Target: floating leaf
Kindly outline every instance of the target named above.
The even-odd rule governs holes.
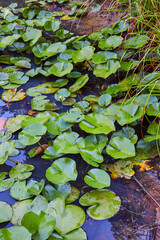
[[[0,231],[0,235],[2,238],[0,239],[9,240],[21,240],[23,235],[23,240],[31,240],[31,235],[27,229],[22,226],[14,226],[12,227],[11,227],[7,229],[1,229]]]
[[[79,108],[73,108],[69,110],[69,113],[66,113],[62,118],[63,120],[67,122],[74,123],[80,122],[84,119],[84,115]]]
[[[105,50],[111,50],[116,48],[121,45],[122,41],[123,41],[123,37],[115,35],[113,35],[111,36],[106,39],[102,39],[100,40],[98,45],[100,49]]]
[[[0,47],[3,48],[13,44],[14,42],[20,38],[20,35],[18,34],[13,34],[12,36],[8,36],[1,39],[0,43]]]
[[[24,200],[23,201],[17,202],[13,205],[12,204],[13,214],[11,221],[14,225],[21,225],[21,221],[25,213],[29,211],[31,208],[31,204],[33,200],[30,199]]]
[[[86,61],[84,60],[90,60],[92,57],[94,53],[95,48],[91,46],[87,46],[81,49],[82,50],[74,51],[72,54],[72,58],[74,63]]]
[[[132,37],[125,41],[124,45],[122,46],[126,49],[130,48],[137,49],[143,47],[143,45],[144,45],[149,41],[149,37],[146,35],[139,35]]]
[[[66,132],[58,136],[55,140],[53,145],[56,153],[72,153],[74,154],[79,153],[79,149],[84,147],[84,139],[81,137],[79,137],[79,134],[75,132]]]
[[[98,149],[95,149],[95,147],[88,147],[86,148],[80,149],[80,153],[83,159],[89,164],[95,167],[97,167],[100,165],[97,163],[102,163],[103,161],[103,157],[101,153],[100,153]]]
[[[110,94],[104,94],[100,96],[98,100],[98,104],[101,106],[108,106],[111,102],[112,97],[111,96]]]
[[[62,239],[67,240],[87,240],[87,236],[85,232],[82,228],[78,228],[78,229],[72,231],[67,234],[66,234],[62,236],[56,233],[52,233],[50,237],[49,236],[48,240],[57,240],[61,239],[64,240]]]
[[[49,73],[59,77],[61,77],[71,72],[73,68],[73,65],[69,62],[55,62],[55,64],[49,69]]]
[[[68,81],[68,79],[62,79],[64,78],[60,79],[59,79],[53,82],[52,83],[52,87],[59,87],[59,88],[64,86],[67,85]]]
[[[114,158],[116,159],[121,158],[126,158],[130,157],[135,156],[135,149],[134,145],[129,139],[125,137],[118,136],[116,137],[111,138],[111,139],[106,149],[107,153],[108,154]]]
[[[72,93],[77,91],[81,88],[87,83],[89,79],[88,74],[86,74],[77,79],[75,83],[71,86],[69,87],[69,91],[72,92]]]
[[[43,240],[48,239],[48,238],[53,231],[55,226],[55,218],[51,215],[45,214],[45,213],[41,211],[40,214],[38,214],[32,211],[28,211],[23,217],[22,222],[21,222],[24,227],[29,230],[29,231],[33,236],[33,238],[39,240]]]
[[[10,189],[14,182],[14,179],[12,178],[7,178],[9,179],[1,180],[0,178],[0,192],[6,191],[6,190]]]
[[[134,144],[137,142],[138,138],[139,137],[135,134],[135,130],[132,128],[128,126],[129,127],[123,127],[122,130],[115,132],[111,135],[113,136],[111,137],[120,136],[127,138]]]
[[[57,31],[59,29],[60,25],[61,22],[58,20],[54,20],[50,21],[46,21],[44,25],[45,30],[50,31]]]
[[[12,217],[12,210],[11,206],[7,203],[3,201],[0,201],[0,223],[6,222],[10,220]]]
[[[66,198],[66,204],[72,203],[73,202],[79,197],[80,193],[80,192],[75,186],[71,186],[71,192],[69,194]]]
[[[30,46],[33,46],[38,40],[42,35],[42,30],[37,29],[29,27],[28,27],[25,32],[22,36],[22,37],[25,42],[30,41]]]
[[[113,59],[117,59],[118,57],[116,53],[107,51],[100,51],[96,53],[95,53],[92,58],[92,60],[95,64],[106,63],[108,60]]]
[[[53,117],[46,123],[46,125],[48,132],[54,135],[59,135],[64,131],[68,129],[72,126],[72,123],[70,123],[67,121],[63,120],[63,114],[61,118],[61,116]]]
[[[63,184],[67,182],[72,180],[76,180],[77,176],[76,164],[75,161],[69,158],[59,158],[58,160],[54,161],[54,163],[47,169],[46,174],[47,179],[51,182],[55,184]]]
[[[14,142],[10,141],[6,141],[8,142],[2,142],[0,145],[0,164],[2,164],[7,160],[9,155],[14,151],[15,146]]]
[[[97,134],[106,134],[106,135],[110,132],[115,130],[115,127],[113,121],[109,119],[109,118],[99,113],[92,113],[85,116],[85,121],[82,121],[79,125],[79,127],[83,130],[88,133]]]
[[[58,90],[55,95],[55,99],[58,101],[62,101],[66,100],[66,98],[70,96],[70,93],[67,89],[63,88],[59,90]]]
[[[135,173],[133,169],[132,170],[133,166],[133,162],[129,160],[125,159],[126,160],[121,159],[123,160],[118,160],[116,163],[110,164],[107,165],[109,173],[110,171],[111,173],[112,180],[113,179],[117,179],[118,176],[122,177],[120,178],[125,177],[126,179],[130,179]]]
[[[43,179],[38,183],[37,181],[33,180],[31,180],[26,186],[26,180],[20,181],[15,182],[11,188],[10,191],[11,196],[17,200],[22,200],[30,198],[35,195],[38,196],[41,192],[43,188],[44,184],[44,180]]]
[[[127,30],[129,28],[129,24],[128,23],[123,21],[124,20],[120,20],[118,21],[113,25],[112,29],[114,34],[118,34],[123,32]]]
[[[103,78],[106,78],[117,71],[118,68],[120,68],[120,64],[119,61],[115,60],[108,60],[107,63],[100,64],[96,67],[94,68],[94,72],[93,72],[95,76]]]
[[[55,200],[51,201],[48,205],[46,212],[54,216],[56,220],[56,224],[55,229],[59,234],[66,234],[78,228],[84,223],[85,219],[85,214],[83,210],[79,207],[74,205],[65,205],[65,200],[62,198],[56,198]]]
[[[113,192],[108,190],[93,190],[89,192],[88,192],[81,197],[79,203],[83,206],[92,206],[87,209],[87,211],[88,215],[92,218],[96,220],[101,220],[110,218],[118,212],[121,205],[121,201],[119,197]]]
[[[34,170],[34,166],[33,165],[25,164],[20,164],[15,166],[10,170],[9,175],[9,177],[14,179],[15,181],[22,180],[26,179],[30,177],[32,173],[33,172],[30,172]]]
[[[107,172],[103,171],[105,170],[98,169],[94,168],[96,169],[92,169],[87,173],[89,174],[84,177],[84,179],[85,183],[90,186],[94,188],[96,188],[100,189],[105,187],[109,187],[110,185],[110,177]]]
[[[26,94],[24,90],[22,89],[17,92],[17,89],[12,89],[14,90],[8,90],[2,93],[2,96],[1,96],[4,101],[9,102],[13,102],[23,100],[25,97],[26,99]]]

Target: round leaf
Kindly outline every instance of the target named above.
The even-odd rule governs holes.
[[[109,187],[110,185],[110,178],[109,174],[104,171],[105,170],[98,169],[94,168],[96,169],[92,169],[87,173],[89,174],[84,177],[84,179],[85,183],[94,188],[96,188],[100,189],[105,187]]]
[[[28,178],[30,177],[32,173],[33,172],[30,172],[34,170],[34,166],[33,165],[25,164],[20,164],[15,166],[10,170],[9,175],[12,179],[13,177],[15,181],[19,180],[23,180]]]
[[[87,211],[88,215],[92,218],[96,220],[101,220],[110,218],[118,212],[121,205],[121,201],[119,197],[113,192],[108,190],[93,190],[89,192],[88,192],[81,197],[79,201],[79,203],[83,206],[92,206],[87,209]]]
[[[7,203],[3,201],[0,201],[0,223],[6,222],[10,220],[12,217],[12,210],[11,206]]]
[[[69,158],[61,158],[57,160],[51,165],[52,166],[48,168],[46,172],[46,176],[48,180],[55,184],[63,184],[67,182],[72,180],[76,180],[77,176],[76,164],[75,161]]]

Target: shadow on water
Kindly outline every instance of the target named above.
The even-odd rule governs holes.
[[[118,179],[112,181],[111,187],[109,189],[115,192],[122,199],[122,205],[119,212],[114,216],[108,220],[97,221],[92,220],[88,216],[82,228],[87,232],[88,240],[160,240],[156,237],[158,225],[157,211],[157,207],[153,201],[146,195],[137,183],[133,180]],[[12,158],[16,161],[32,164],[36,167],[31,178],[39,181],[40,179],[45,178],[45,170],[51,165],[51,161],[42,159],[38,156],[33,159],[29,159],[28,152],[31,147],[21,151],[19,155]],[[6,119],[21,114],[26,114],[31,107],[30,104],[30,97],[27,97],[25,100],[14,103],[6,103],[2,100],[0,100],[0,116]],[[156,168],[147,173],[137,173],[137,177],[150,193],[160,202],[159,190],[160,192],[160,182],[157,176],[159,172]],[[89,190],[82,180],[88,166],[80,157],[76,156],[77,164],[77,168],[80,174],[75,184],[81,191],[81,194]],[[27,89],[30,87],[36,86],[41,83],[46,81],[44,77],[37,77],[39,78],[34,78],[25,85],[24,84],[23,89]],[[0,194],[0,200],[5,201],[12,205],[16,202],[10,195],[8,190]],[[6,164],[2,165],[0,171],[9,171],[13,165],[10,161],[6,160]],[[14,1],[0,1],[0,5],[6,6]],[[0,228],[13,226],[10,222],[4,224],[0,224]],[[63,106],[58,102],[61,112],[66,110],[67,108]],[[48,97],[50,100],[54,101],[54,97],[51,93]],[[16,1],[20,7],[23,5],[23,1]],[[3,92],[0,89],[0,94]]]

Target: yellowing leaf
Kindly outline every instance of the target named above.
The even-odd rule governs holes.
[[[3,91],[2,98],[3,100],[7,102],[13,102],[23,100],[26,96],[26,94],[24,90],[22,89],[17,92],[17,89],[10,89],[12,90],[8,90],[4,92]]]
[[[72,18],[67,15],[66,15],[62,17],[62,20],[70,20]]]
[[[140,171],[145,171],[146,170],[147,171],[153,168],[153,167],[149,165],[147,161],[141,161],[143,162],[138,162],[133,164],[136,165],[140,166],[139,172]]]

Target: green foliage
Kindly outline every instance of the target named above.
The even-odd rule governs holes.
[[[158,42],[157,38],[153,39],[153,34],[140,31],[132,34],[127,21],[118,20],[113,26],[91,34],[82,36],[74,36],[69,30],[60,29],[62,13],[45,11],[40,8],[52,0],[35,2],[28,0],[32,3],[28,7],[14,11],[15,5],[5,8],[0,8],[1,25],[0,30],[0,62],[2,66],[0,70],[0,85],[4,90],[1,97],[3,101],[13,103],[27,97],[27,101],[31,100],[31,110],[41,111],[34,116],[18,115],[7,120],[3,125],[0,135],[0,165],[4,164],[11,156],[15,156],[27,146],[35,145],[29,152],[30,157],[43,153],[42,159],[52,161],[46,172],[46,178],[52,185],[45,185],[44,178],[39,181],[30,178],[35,166],[26,163],[17,164],[12,167],[7,178],[8,173],[2,172],[0,176],[0,192],[10,189],[10,195],[18,201],[12,207],[4,202],[0,201],[0,222],[11,221],[16,226],[0,230],[0,238],[10,240],[33,239],[41,240],[46,239],[50,240],[59,239],[78,240],[87,239],[86,233],[81,227],[85,220],[85,214],[81,207],[69,204],[76,200],[80,193],[76,187],[70,185],[68,181],[76,181],[78,174],[76,165],[79,158],[95,168],[90,169],[84,178],[85,183],[99,190],[92,190],[83,195],[80,199],[80,205],[90,207],[86,210],[90,217],[97,220],[108,219],[118,212],[121,204],[120,198],[112,191],[101,189],[110,186],[110,177],[106,169],[111,168],[111,176],[118,175],[122,177],[126,175],[129,179],[134,173],[132,168],[136,161],[157,156],[160,136],[159,124],[158,120],[160,109],[159,97],[160,89],[159,81],[160,75],[158,66],[159,52],[154,49],[151,53],[149,46]],[[33,85],[25,91],[16,89],[36,76],[41,79],[40,74],[46,78],[46,82],[41,83],[37,86]],[[79,16],[86,11],[86,7],[79,8],[84,2],[73,1],[68,3],[71,8],[70,16]],[[138,127],[134,129],[133,127],[141,122],[141,129],[144,118],[149,122],[143,138],[137,132]],[[113,164],[109,162],[105,169],[103,155],[107,153],[111,157],[119,160]],[[90,85],[96,85],[95,89],[104,89],[94,95],[89,95]],[[61,108],[61,104],[69,106],[66,112],[54,113]],[[107,84],[111,81],[116,82],[109,86],[101,85],[101,78],[106,80]],[[96,4],[92,8],[91,12],[100,11],[100,5]],[[43,94],[50,94],[53,103]],[[57,0],[56,3],[61,4],[67,0]],[[152,72],[151,67],[156,64],[156,71]],[[81,94],[85,90],[84,99]],[[138,8],[139,13],[144,10]],[[28,54],[34,56],[29,59]],[[22,11],[21,17],[17,14]],[[70,154],[71,158],[64,155]]]

